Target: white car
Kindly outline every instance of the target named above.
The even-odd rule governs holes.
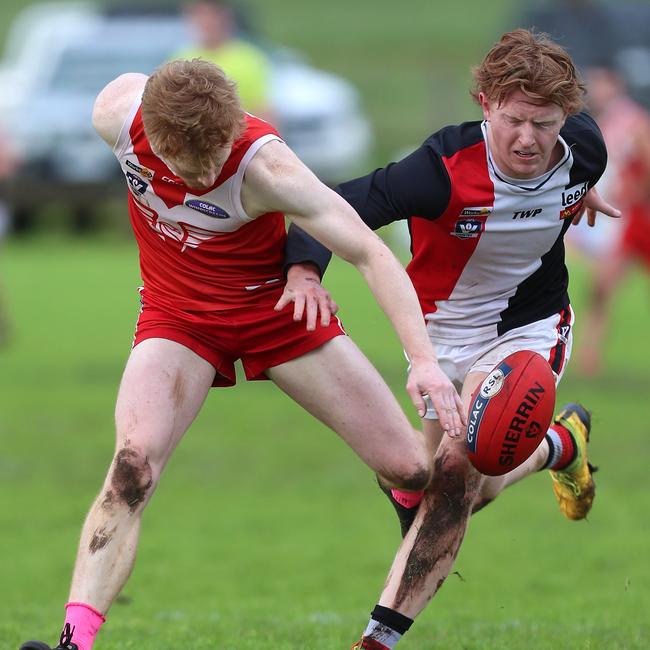
[[[187,28],[179,13],[116,14],[104,13],[92,5],[64,3],[30,6],[21,13],[12,26],[0,72],[0,85],[6,90],[0,96],[0,123],[12,138],[24,162],[21,176],[31,178],[77,184],[92,183],[115,177],[119,170],[112,155],[91,128],[91,111],[95,96],[106,83],[121,73],[130,71],[149,73],[190,41]],[[371,126],[361,111],[358,93],[346,80],[307,65],[296,56],[280,51],[273,52],[272,109],[281,135],[302,160],[325,182],[334,184],[364,170],[372,142]]]

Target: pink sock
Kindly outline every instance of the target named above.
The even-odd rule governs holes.
[[[422,500],[424,494],[424,490],[414,491],[404,491],[395,489],[391,489],[391,493],[395,501],[406,508],[412,508],[418,506]]]
[[[76,602],[70,602],[66,604],[66,615],[64,628],[62,636],[62,640],[69,636],[67,643],[71,641],[77,645],[80,650],[91,650],[98,632],[102,625],[105,621],[105,617],[99,612],[87,604]]]

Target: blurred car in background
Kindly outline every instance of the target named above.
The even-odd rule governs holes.
[[[71,3],[48,3],[30,6],[21,12],[11,27],[0,71],[0,122],[11,138],[22,160],[18,176],[8,189],[10,203],[25,205],[38,202],[39,191],[66,201],[87,204],[89,190],[94,200],[101,199],[106,181],[120,179],[120,170],[111,152],[94,132],[91,123],[92,106],[99,89],[123,72],[149,73],[189,42],[188,28],[179,12],[133,10],[127,12],[103,11],[91,5]],[[370,123],[362,111],[357,90],[346,80],[308,65],[294,52],[277,48],[269,53],[272,61],[271,110],[281,135],[298,156],[326,183],[334,184],[353,175],[365,166],[372,144]]]

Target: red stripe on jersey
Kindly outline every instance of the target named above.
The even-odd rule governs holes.
[[[475,208],[492,208],[494,204],[494,187],[488,172],[485,143],[482,141],[459,151],[451,157],[442,159],[451,180],[451,196],[446,210],[438,219],[431,220],[413,216],[410,220],[413,258],[407,267],[407,271],[414,285],[424,314],[436,312],[436,301],[449,298],[462,272],[477,246],[490,211],[471,210]]]
[[[563,367],[566,356],[566,344],[571,322],[571,311],[570,307],[565,307],[560,313],[560,318],[556,329],[558,333],[558,341],[555,347],[550,351],[549,358],[549,363],[553,371],[559,375]]]

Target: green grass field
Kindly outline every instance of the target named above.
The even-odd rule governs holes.
[[[398,528],[389,505],[373,484],[373,476],[336,437],[286,399],[271,384],[260,382],[212,392],[204,409],[171,462],[145,518],[139,558],[133,576],[112,610],[97,649],[340,649],[348,647],[362,629],[379,592],[398,539]],[[87,507],[99,488],[113,449],[113,402],[138,309],[136,252],[130,243],[109,238],[79,241],[51,237],[10,243],[2,253],[0,268],[15,328],[10,347],[0,350],[0,585],[0,649],[15,649],[28,636],[53,640],[59,631],[79,529]],[[617,327],[610,340],[607,374],[601,381],[584,382],[569,374],[561,386],[560,400],[579,399],[594,409],[593,459],[600,464],[596,505],[588,523],[566,522],[557,511],[547,475],[532,476],[474,519],[453,574],[400,646],[405,649],[642,649],[650,647],[650,592],[647,451],[650,346],[639,333],[649,331],[648,280],[636,275],[619,298]],[[326,282],[341,304],[344,323],[407,406],[404,391],[404,365],[397,341],[352,268],[334,263]],[[582,294],[580,269],[574,293],[578,314]]]

